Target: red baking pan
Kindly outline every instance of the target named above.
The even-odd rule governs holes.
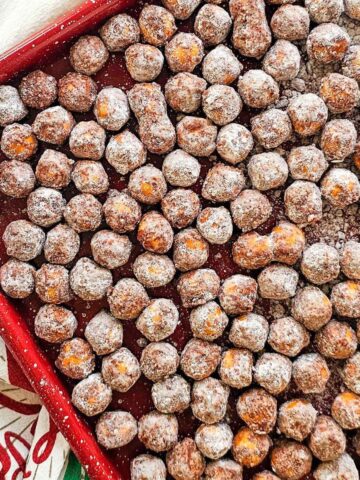
[[[48,357],[44,355],[33,337],[28,325],[24,319],[28,317],[24,310],[20,313],[14,305],[17,302],[11,302],[0,293],[0,334],[29,381],[34,390],[39,394],[43,403],[48,410],[58,428],[67,440],[72,449],[92,480],[118,480],[122,478],[119,470],[100,448],[95,439],[89,426],[72,407],[68,390],[54,370]],[[86,31],[94,30],[100,23],[110,16],[120,12],[134,4],[136,0],[87,0],[52,23],[14,47],[0,55],[0,84],[10,81],[22,72],[45,62],[49,61],[62,51],[73,38],[80,35]],[[4,215],[6,200],[1,197],[0,220],[4,227],[9,220],[6,214]]]

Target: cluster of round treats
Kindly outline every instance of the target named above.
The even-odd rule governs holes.
[[[163,6],[146,4],[136,19],[125,13],[111,18],[99,29],[99,35],[84,35],[71,46],[69,58],[73,70],[58,79],[40,70],[27,74],[18,86],[0,85],[0,119],[1,133],[0,194],[25,201],[26,215],[7,224],[1,239],[8,258],[0,268],[0,287],[10,297],[19,301],[35,293],[42,303],[33,322],[36,336],[57,347],[56,369],[75,382],[71,402],[84,416],[97,416],[95,430],[98,441],[105,449],[118,449],[138,438],[146,451],[131,460],[131,480],[243,480],[303,480],[360,480],[353,456],[360,454],[360,321],[360,242],[356,234],[335,247],[305,234],[323,219],[323,209],[345,210],[360,202],[359,149],[354,119],[360,98],[360,48],[340,25],[345,15],[360,22],[360,0],[252,0],[162,0]],[[143,375],[151,384],[152,410],[137,418],[126,410],[110,408],[114,396],[128,392]],[[95,77],[111,57],[125,65],[133,85],[100,87]],[[81,330],[70,303],[75,297],[87,302],[106,302]],[[323,67],[327,74],[298,91],[290,90],[309,66]],[[140,358],[124,343],[124,332],[131,321],[142,337]],[[195,427],[193,436],[183,436],[179,414],[190,408]],[[188,340],[181,350],[174,340],[178,326],[189,325]],[[82,254],[83,238],[90,239],[88,257]],[[155,82],[164,70],[170,73],[165,84]],[[170,285],[176,288],[177,295],[164,293]],[[230,414],[241,422],[235,430]]]

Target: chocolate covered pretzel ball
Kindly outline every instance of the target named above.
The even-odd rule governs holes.
[[[152,165],[145,165],[134,171],[130,176],[128,186],[130,194],[138,201],[145,204],[152,205],[161,201],[166,194],[167,190],[167,185],[163,173],[158,169]]]
[[[94,195],[99,195],[106,192],[109,187],[109,178],[102,164],[99,162],[91,160],[82,160],[76,162],[72,171],[71,177],[77,189],[82,193],[86,193]]]
[[[189,308],[196,307],[216,298],[219,292],[220,284],[220,279],[214,270],[210,269],[198,269],[189,272],[183,273],[180,277],[177,285],[177,289],[180,295],[184,307]]]
[[[214,340],[222,335],[229,321],[228,317],[218,304],[212,300],[202,305],[201,305],[191,311],[190,318],[190,325],[192,332],[195,337],[210,341]]]
[[[191,33],[180,32],[173,37],[165,46],[165,56],[170,70],[174,72],[192,72],[195,68],[202,60],[204,55],[203,44],[202,42],[195,34]]]
[[[194,11],[200,4],[200,0],[162,0],[164,7],[172,13],[176,19],[181,20],[185,20],[191,16]]]
[[[298,322],[291,317],[276,318],[271,324],[269,332],[268,341],[269,345],[277,352],[290,357],[296,357],[304,348],[308,346],[310,342],[310,338],[309,334],[302,324]]]
[[[331,407],[331,414],[334,419],[343,429],[347,430],[351,430],[358,429],[360,424],[360,396],[352,392],[344,391],[336,396]]]
[[[299,480],[311,472],[312,462],[312,455],[310,450],[306,446],[294,441],[281,441],[273,449],[270,456],[272,469],[276,473],[282,478],[286,480]]]
[[[181,375],[174,375],[164,379],[153,384],[151,391],[151,395],[155,408],[160,412],[169,414],[170,413],[180,412],[189,407],[190,401],[190,385]]]
[[[64,210],[64,217],[68,225],[78,233],[95,230],[100,226],[102,219],[102,204],[91,194],[84,193],[75,196],[70,199]]]
[[[330,462],[326,462],[319,465],[315,471],[314,476],[315,480],[325,480],[330,477],[337,478],[341,478],[341,476],[345,476],[343,477],[350,480],[356,480],[359,475],[357,467],[352,457],[348,454],[344,453],[337,459]]]
[[[27,115],[28,111],[21,98],[20,99],[19,93],[15,87],[8,85],[0,85],[0,126],[4,127],[9,124],[20,121]]]
[[[252,156],[248,164],[248,173],[252,183],[253,187],[260,191],[264,191],[280,187],[286,182],[288,175],[288,167],[286,162],[282,156],[275,152],[265,152]]]
[[[173,334],[177,326],[179,318],[178,310],[172,300],[162,298],[158,298],[151,301],[140,314],[136,322],[137,329],[150,341],[160,341]]]
[[[341,14],[344,12],[344,4],[343,0],[305,0],[305,6],[309,14],[311,20],[316,23],[328,23],[330,22],[337,23]]]
[[[75,315],[68,309],[64,307],[50,304],[46,304],[41,306],[35,317],[34,326],[36,336],[50,343],[60,343],[73,337],[74,334],[77,327],[77,321]]]
[[[195,441],[198,448],[205,457],[215,460],[221,458],[228,452],[231,447],[233,436],[231,429],[229,425],[223,422],[211,425],[202,424],[195,432]]]
[[[355,149],[357,136],[357,132],[352,122],[345,119],[335,119],[326,124],[323,130],[321,138],[321,148],[328,159],[332,161],[340,162],[353,153]]]
[[[281,433],[287,437],[301,442],[306,438],[307,438],[314,428],[317,416],[317,411],[312,405],[310,401],[302,398],[298,398],[287,401],[279,407],[278,420],[278,427]]]
[[[183,189],[174,189],[165,195],[161,203],[161,207],[164,215],[174,228],[184,228],[190,225],[196,218],[200,212],[201,206],[199,196],[191,190]]]
[[[38,113],[32,125],[33,131],[38,139],[45,142],[57,145],[62,145],[68,138],[75,124],[74,116],[61,106],[54,106],[42,111]]]
[[[353,110],[357,105],[359,101],[360,95],[359,87],[355,79],[349,78],[347,76],[336,73],[330,73],[321,80],[320,89],[319,91],[321,96],[332,113],[344,113]]]
[[[101,90],[96,97],[94,108],[94,113],[98,123],[107,130],[114,131],[120,130],[128,121],[130,117],[130,110],[126,94],[120,88],[106,87]]]
[[[202,380],[194,382],[192,390],[192,398],[191,407],[193,415],[202,422],[208,424],[213,424],[222,420],[225,416],[227,403],[230,391],[229,387],[217,379],[212,377],[209,377]]]
[[[269,328],[268,322],[263,316],[253,313],[249,313],[235,318],[232,322],[229,334],[229,339],[236,347],[249,349],[254,352],[258,352],[264,348],[268,336]]]
[[[236,409],[239,416],[254,433],[259,434],[267,434],[271,432],[275,426],[277,415],[277,400],[263,389],[259,388],[252,388],[241,394],[237,402]]]
[[[225,9],[217,5],[207,4],[200,9],[196,16],[194,26],[194,30],[197,36],[203,41],[205,45],[217,45],[224,42],[229,33],[232,23],[230,16]]]
[[[88,342],[81,338],[72,338],[74,339],[64,341],[60,347],[59,354],[55,362],[56,367],[66,376],[78,380],[86,377],[95,369],[95,356]]]
[[[165,85],[165,97],[168,104],[173,110],[188,113],[194,112],[200,108],[201,104],[202,93],[205,91],[207,85],[205,80],[189,72],[181,72],[169,78]]]
[[[347,52],[350,45],[350,38],[347,32],[339,26],[333,23],[324,23],[314,28],[310,33],[307,39],[307,52],[310,58],[320,63],[325,64],[341,61]]]
[[[355,353],[357,346],[357,340],[355,331],[347,323],[334,320],[331,320],[317,333],[315,338],[318,351],[325,357],[340,360],[349,358]]]
[[[255,232],[249,232],[242,235],[240,235],[233,245],[232,254],[234,262],[241,267],[247,269],[256,269],[264,267],[273,260],[273,252],[271,240],[269,236],[262,236]]]
[[[290,152],[287,160],[290,171],[291,177],[296,180],[305,180],[313,182],[318,182],[328,167],[328,163],[322,151],[313,145],[303,146],[293,148]]]
[[[318,96],[312,93],[306,93],[296,97],[290,101],[287,111],[293,125],[295,132],[302,136],[311,136],[316,134],[326,123],[328,115],[328,110],[324,101]]]
[[[137,239],[146,250],[156,253],[165,253],[170,250],[173,242],[174,234],[171,226],[164,216],[155,211],[148,211],[142,218],[138,227]]]
[[[349,47],[349,48],[346,54],[343,59],[342,64],[342,70],[343,74],[356,80],[359,81],[360,77],[359,59],[360,57],[360,49],[359,45],[353,45]]]
[[[137,318],[146,306],[148,306],[150,302],[148,295],[144,287],[134,279],[130,278],[122,278],[117,282],[113,288],[109,290],[107,299],[109,304],[111,314],[116,318],[123,320],[132,320]]]
[[[358,201],[360,197],[360,184],[357,176],[349,170],[344,168],[333,168],[325,175],[321,183],[321,192],[324,198],[333,206],[339,208],[344,208],[349,205]]]
[[[156,452],[160,452],[170,450],[178,441],[178,422],[175,415],[170,415],[158,412],[159,411],[154,410],[142,416],[139,420],[139,427],[138,436],[140,441],[144,444],[146,448]]]
[[[236,226],[244,232],[255,229],[266,221],[270,216],[272,212],[272,207],[266,196],[257,190],[246,189],[241,192],[240,193],[235,200],[230,203],[230,208],[233,220]]]
[[[297,5],[282,5],[277,9],[272,17],[270,24],[272,31],[276,38],[291,41],[301,40],[306,39],[309,33],[310,21],[309,15],[306,9]]]
[[[23,77],[19,86],[19,92],[22,100],[26,106],[40,110],[47,108],[56,100],[57,94],[57,82],[54,77],[40,70],[36,70]]]
[[[60,264],[65,265],[69,263],[74,259],[78,252],[80,247],[80,236],[70,227],[64,224],[59,224],[47,232],[44,248],[44,255],[46,260],[50,263]]]
[[[195,441],[190,438],[186,437],[181,442],[177,443],[173,449],[166,455],[166,462],[169,474],[176,480],[200,480],[201,477],[205,469],[205,461],[202,455],[196,446]]]
[[[30,165],[26,163],[15,160],[10,161],[4,161],[0,163],[0,192],[8,196],[19,198],[27,197],[34,188],[36,179],[33,171]]]
[[[221,355],[221,347],[213,343],[199,339],[193,338],[185,345],[181,354],[180,366],[185,375],[195,380],[202,380],[214,373],[220,361]]]
[[[54,304],[59,304],[68,302],[72,297],[72,293],[70,287],[68,270],[63,266],[48,264],[44,263],[37,271],[35,275],[35,290],[40,299],[44,302]]]
[[[198,117],[186,116],[177,124],[176,128],[178,145],[184,150],[191,155],[202,157],[209,156],[213,153],[216,147],[217,127],[208,119]]]
[[[10,160],[25,161],[32,157],[35,153],[38,147],[38,143],[30,125],[14,123],[6,126],[3,130],[1,137],[1,150]]]
[[[326,387],[326,385],[330,377],[330,371],[324,358],[320,355],[316,353],[307,353],[299,356],[293,363],[293,378],[297,387],[305,394],[318,393],[323,393]]]
[[[262,70],[248,70],[243,76],[239,78],[238,89],[242,99],[247,106],[254,108],[264,108],[276,102],[279,97],[279,87],[276,81],[269,75]]]
[[[209,243],[221,245],[229,241],[233,232],[233,226],[231,216],[229,210],[222,206],[218,207],[208,207],[201,211],[197,218],[197,228],[201,234]]]
[[[137,257],[133,265],[133,271],[138,281],[147,288],[154,288],[164,286],[171,282],[176,272],[175,267],[171,259],[165,255],[162,255],[146,252]]]
[[[222,356],[219,368],[219,376],[223,382],[233,388],[241,389],[250,386],[252,382],[253,356],[249,350],[232,348],[225,351]]]
[[[292,223],[284,221],[280,221],[279,224],[274,227],[270,235],[271,242],[273,247],[273,260],[290,265],[295,264],[301,256],[305,246],[305,236],[301,229]]]
[[[26,262],[35,258],[40,254],[43,248],[45,240],[45,234],[41,228],[26,220],[16,220],[9,223],[6,227],[3,234],[2,239],[6,250],[6,254],[19,260]]]
[[[356,353],[347,360],[342,370],[342,378],[347,388],[348,388],[355,393],[360,394],[360,353]]]
[[[72,154],[78,158],[94,160],[100,160],[105,150],[105,141],[106,137],[104,129],[95,122],[96,121],[83,121],[78,123],[73,129],[70,135],[69,144]]]
[[[205,80],[211,84],[231,85],[239,76],[243,68],[243,66],[228,46],[222,44],[209,51],[203,60],[202,65],[202,74]]]
[[[213,202],[228,202],[236,199],[245,185],[245,178],[241,170],[231,166],[218,163],[208,171],[202,187],[202,197]]]
[[[198,180],[200,173],[200,165],[197,159],[180,149],[177,149],[168,154],[165,158],[162,167],[162,171],[168,183],[169,183],[173,186],[180,187],[189,187],[194,184]]]
[[[290,138],[292,131],[292,124],[286,112],[278,109],[270,109],[256,116],[251,119],[252,134],[265,149],[272,149],[277,147],[288,140]]]
[[[46,149],[42,154],[37,163],[35,173],[37,179],[42,186],[57,189],[61,189],[67,186],[71,180],[71,173],[73,169],[74,161],[70,159],[64,154],[55,150],[50,149]]]
[[[140,29],[138,23],[134,18],[127,14],[119,14],[110,18],[101,28],[99,32],[101,37],[107,48],[111,52],[116,52],[125,50],[130,45],[136,43],[140,40]]]
[[[136,357],[132,353],[131,351],[124,347],[122,347],[109,355],[103,358],[102,363],[101,372],[106,383],[108,385],[114,390],[120,392],[127,392],[138,380],[141,374],[139,363]]]
[[[350,240],[344,244],[344,247],[341,255],[340,262],[341,269],[344,274],[350,279],[354,279],[356,280],[360,279],[360,243],[353,240]]]
[[[208,463],[205,470],[205,480],[242,480],[242,466],[238,463],[232,460],[228,459],[221,459]]]
[[[162,52],[156,47],[152,45],[136,43],[127,48],[125,52],[125,57],[126,67],[132,79],[138,82],[149,82],[156,79],[159,75],[162,69],[164,62],[164,58]]]
[[[141,34],[146,43],[156,46],[161,46],[166,44],[175,33],[177,29],[174,17],[171,12],[160,6],[156,5],[145,5],[140,13],[139,20],[139,25]]]
[[[124,235],[120,235],[110,230],[100,230],[92,237],[90,246],[91,246],[92,255],[95,261],[102,266],[111,270],[124,265],[128,262],[132,249],[132,244],[128,237]]]
[[[276,396],[285,391],[290,383],[292,368],[291,361],[285,356],[275,353],[263,353],[256,362],[254,370],[254,380],[269,393]]]
[[[230,123],[236,119],[242,110],[242,102],[240,96],[233,87],[226,85],[212,85],[202,94],[202,108],[206,116],[217,125],[223,126]]]
[[[173,259],[175,267],[182,272],[197,269],[203,266],[207,261],[209,253],[209,247],[207,242],[200,234],[197,229],[189,228],[181,231],[174,237],[173,255]]]
[[[70,50],[70,63],[76,72],[91,76],[95,74],[103,68],[109,57],[109,53],[105,45],[99,37],[91,35],[86,35],[79,38]]]
[[[252,278],[245,275],[237,274],[227,278],[220,287],[219,296],[220,304],[227,314],[232,315],[236,315],[252,311],[256,300],[258,283]]]
[[[137,201],[134,199],[127,193],[123,191],[111,190],[109,193],[108,197],[103,206],[103,210],[106,222],[112,230],[118,233],[126,233],[135,229],[141,218],[141,208]]]
[[[76,263],[70,273],[70,285],[75,294],[85,301],[92,301],[99,300],[105,296],[109,288],[112,284],[112,275],[110,271],[100,266],[92,260],[86,257],[81,257]]]
[[[253,147],[254,143],[253,138],[249,130],[241,124],[231,123],[224,126],[219,130],[216,143],[216,148],[219,155],[226,161],[231,164],[235,165],[246,159]]]
[[[293,44],[287,40],[280,39],[276,41],[274,45],[269,49],[264,58],[263,63],[263,68],[265,72],[273,77],[277,82],[293,80],[297,75],[300,69],[300,65],[301,57],[298,48]]]
[[[26,298],[33,292],[35,284],[34,282],[35,268],[31,265],[25,262],[20,261],[16,259],[10,259],[0,267],[0,284],[3,291],[9,296],[13,298]]]
[[[89,76],[74,72],[69,72],[59,80],[58,89],[58,95],[59,103],[65,108],[70,111],[79,112],[88,112],[91,108],[95,100],[97,91],[97,85]]]
[[[297,291],[292,303],[291,313],[296,320],[304,325],[308,330],[317,331],[330,321],[332,314],[332,305],[329,299],[320,288],[309,285]]]
[[[85,416],[94,416],[103,412],[109,405],[112,399],[112,390],[104,381],[100,373],[94,373],[76,384],[73,390],[71,399],[76,408],[82,412]]]
[[[325,415],[321,415],[317,417],[312,433],[309,438],[309,447],[316,458],[323,462],[327,462],[335,460],[344,453],[346,446],[346,438],[344,433],[340,427],[330,416]]]
[[[105,310],[101,310],[92,318],[86,326],[84,333],[86,339],[90,344],[92,348],[97,355],[104,355],[109,354],[121,347],[123,339],[123,328],[121,323],[113,317],[110,313]]]
[[[150,342],[143,350],[141,354],[140,365],[141,370],[145,377],[154,382],[162,380],[176,373],[180,360],[179,354],[174,346],[167,342]]]
[[[105,155],[106,159],[113,168],[121,175],[126,175],[144,164],[146,160],[146,149],[140,140],[132,133],[128,130],[125,130],[115,136],[111,137],[107,145]]]
[[[135,457],[131,462],[131,480],[154,480],[155,478],[158,480],[166,480],[167,471],[164,463],[161,459],[149,454],[142,454]]]
[[[298,281],[298,273],[293,269],[280,264],[275,264],[266,267],[260,274],[258,277],[258,282],[260,294],[263,298],[267,298],[275,300],[283,300],[294,296],[295,294]]]
[[[32,222],[42,227],[49,227],[60,221],[65,213],[66,200],[59,191],[51,188],[40,187],[29,194],[27,201],[27,215]]]
[[[263,462],[267,455],[272,444],[270,437],[268,435],[258,434],[254,432],[248,427],[242,427],[234,437],[232,447],[232,453],[236,461],[245,467],[250,468],[254,467]]]
[[[132,414],[125,411],[118,410],[114,411],[103,413],[97,422],[95,428],[97,439],[100,445],[107,449],[111,449],[123,447],[132,441],[136,435],[138,430],[136,421]]]
[[[321,242],[312,245],[305,249],[301,263],[301,271],[309,281],[317,285],[321,285],[336,279],[340,273],[339,255],[336,248]]]

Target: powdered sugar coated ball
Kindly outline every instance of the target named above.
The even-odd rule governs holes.
[[[267,149],[272,149],[277,147],[288,140],[289,140],[292,132],[292,125],[288,115],[286,112],[278,109],[270,109],[256,116],[251,119],[252,133],[261,145]]]
[[[99,124],[104,128],[111,131],[116,131],[121,129],[126,124],[130,117],[130,111],[126,94],[119,88],[110,87],[106,87],[99,92],[96,98],[94,108],[94,113]]]
[[[201,105],[202,94],[205,90],[207,85],[205,80],[189,72],[181,72],[169,78],[165,85],[165,98],[170,107],[176,111],[187,113],[195,112]]]
[[[234,123],[230,123],[230,124],[223,126],[220,130],[217,137],[216,146],[217,151],[222,158],[229,163],[234,164],[234,165],[246,159],[253,147],[254,143],[252,135],[245,126]]]
[[[263,68],[265,72],[273,77],[277,81],[289,81],[296,77],[300,69],[300,65],[301,57],[298,48],[287,40],[280,39],[276,41],[266,54],[263,61]]]
[[[328,115],[328,110],[323,100],[318,96],[311,93],[306,93],[298,96],[291,100],[287,110],[295,131],[302,136],[310,136],[314,135],[325,125]]]
[[[341,14],[343,13],[344,9],[344,4],[343,0],[305,0],[305,5],[309,13],[310,18],[313,22],[320,23],[328,23],[330,22],[337,23]]]
[[[168,154],[165,158],[162,167],[162,171],[166,179],[171,185],[179,187],[188,187],[195,184],[200,174],[200,165],[197,159],[184,151],[179,149],[177,149]]]
[[[321,184],[321,192],[324,198],[333,206],[339,208],[344,208],[349,205],[358,201],[360,197],[360,185],[358,177],[348,169],[342,168],[333,168],[323,177]]]
[[[239,78],[238,87],[239,92],[245,104],[254,108],[264,108],[276,102],[279,97],[279,87],[276,81],[269,75],[262,70],[248,70],[243,76]]]
[[[266,267],[260,274],[258,277],[259,290],[262,297],[276,300],[283,300],[294,296],[295,294],[299,276],[295,270],[286,266],[279,264],[275,264]]]
[[[307,39],[307,52],[309,57],[320,63],[326,64],[341,61],[347,52],[350,45],[350,38],[347,32],[339,26],[334,23],[324,23],[314,28],[310,33]]]
[[[314,182],[318,182],[328,167],[328,164],[322,151],[313,145],[305,146],[296,147],[291,150],[287,160],[292,178],[296,180],[306,180]]]
[[[326,124],[322,132],[320,145],[327,158],[331,161],[341,162],[342,161],[353,153],[355,149],[357,137],[357,131],[352,121],[345,119],[334,119]]]
[[[233,226],[230,212],[225,207],[221,206],[222,207],[208,207],[201,211],[197,219],[197,228],[207,241],[213,244],[224,244],[231,238],[233,231]]]
[[[319,221],[322,217],[322,202],[320,189],[312,182],[300,180],[295,180],[285,191],[284,200],[286,215],[292,222],[299,224],[305,224]]]
[[[211,84],[219,84],[228,85],[234,82],[239,76],[243,68],[242,64],[239,61],[230,48],[224,45],[219,45],[211,50],[205,57],[202,63],[202,72],[204,79],[208,81]]]
[[[286,162],[282,156],[275,152],[266,152],[252,156],[248,164],[248,173],[252,183],[255,188],[261,191],[264,191],[277,188],[286,182],[288,175],[288,167]]]
[[[112,284],[112,276],[110,271],[97,265],[94,261],[86,257],[82,257],[77,262],[71,271],[70,276],[70,285],[75,294],[84,300],[89,301],[99,300],[105,296],[109,288]]]

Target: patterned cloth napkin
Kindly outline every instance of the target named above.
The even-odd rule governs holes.
[[[15,361],[0,338],[0,480],[84,480],[89,478],[71,451],[67,442],[52,421],[46,409],[42,406],[38,396],[34,392]]]

